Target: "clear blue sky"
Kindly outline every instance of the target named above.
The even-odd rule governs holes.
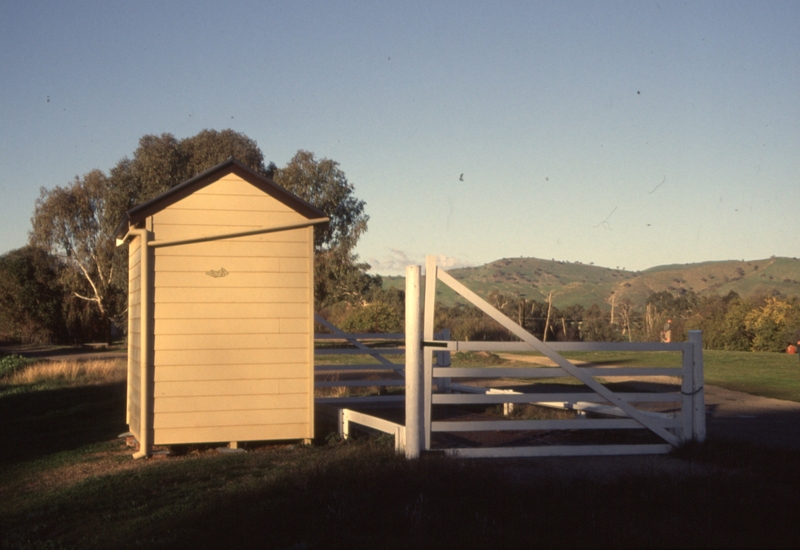
[[[4,0],[0,10],[0,253],[25,245],[38,188],[63,185],[96,167],[106,171],[134,151],[141,135],[169,132],[182,139],[207,128],[232,128],[256,140],[268,160],[283,166],[299,148],[339,162],[372,217],[357,252],[381,274],[397,274],[407,262],[423,262],[426,253],[447,256],[447,265],[477,265],[504,257],[532,256],[638,270],[660,264],[800,255],[800,2],[351,2],[60,2]]]

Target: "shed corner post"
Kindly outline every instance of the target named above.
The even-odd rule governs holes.
[[[151,337],[152,327],[151,317],[152,289],[154,278],[152,274],[151,251],[150,242],[152,233],[146,229],[134,230],[142,237],[141,248],[141,287],[140,368],[140,433],[139,450],[133,454],[133,459],[146,458],[152,454],[153,437],[151,433],[153,423],[151,401],[152,395],[151,388],[152,380],[150,375],[153,358],[152,341]]]
[[[692,386],[691,390],[692,398],[693,419],[692,426],[692,439],[698,442],[705,442],[706,434],[706,421],[704,391],[704,373],[703,354],[702,331],[698,330],[692,330],[688,332],[688,340],[692,345]]]
[[[416,265],[406,266],[405,340],[405,387],[406,391],[405,402],[405,417],[406,430],[405,453],[406,458],[412,459],[420,457],[421,440],[424,436],[423,421],[423,411],[424,397],[422,389],[423,382],[421,354],[420,305],[420,266]]]

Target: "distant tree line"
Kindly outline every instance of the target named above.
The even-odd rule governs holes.
[[[486,296],[488,302],[538,338],[547,341],[661,341],[668,324],[672,341],[686,341],[689,330],[702,330],[706,349],[784,352],[789,344],[796,344],[800,327],[800,298],[769,295],[743,298],[733,291],[724,296],[713,295],[699,296],[691,292],[675,295],[667,291],[652,293],[643,306],[639,307],[625,299],[609,307],[575,305],[559,308],[546,302],[527,299],[522,296],[493,291]],[[404,292],[395,289],[388,291],[376,287],[359,303],[340,303],[325,310],[327,318],[345,330],[352,332],[403,332]],[[474,306],[459,303],[451,306],[437,304],[435,315],[436,330],[450,329],[453,340],[468,341],[504,341],[516,339],[506,329]]]
[[[402,332],[404,328],[404,291],[382,288],[381,277],[367,274],[370,265],[360,262],[354,251],[359,238],[367,229],[368,216],[338,163],[301,150],[283,167],[265,163],[263,154],[252,139],[231,130],[205,130],[194,136],[179,140],[170,134],[142,136],[132,158],[124,157],[107,173],[95,169],[62,187],[43,189],[35,205],[29,244],[0,256],[0,335],[31,343],[77,343],[110,339],[126,330],[127,296],[127,250],[115,247],[113,232],[127,210],[212,167],[232,156],[317,207],[332,219],[330,225],[315,231],[315,309],[330,321],[348,332]],[[702,329],[705,346],[710,349],[768,351],[784,351],[789,343],[797,344],[800,321],[800,298],[771,295],[743,298],[733,291],[724,296],[663,292],[652,293],[642,307],[624,299],[603,305],[555,307],[551,301],[543,302],[492,290],[486,300],[531,333],[546,341],[659,341],[668,321],[673,342],[687,339],[687,330]],[[435,317],[437,330],[448,327],[456,340],[506,340],[514,338],[503,327],[471,305],[437,305]]]

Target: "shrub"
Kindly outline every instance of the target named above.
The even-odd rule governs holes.
[[[392,333],[403,332],[404,328],[403,323],[403,317],[397,309],[385,303],[374,303],[358,307],[350,311],[342,321],[341,328],[347,332],[356,333]]]
[[[0,379],[9,377],[16,372],[33,363],[35,361],[15,354],[0,356]]]

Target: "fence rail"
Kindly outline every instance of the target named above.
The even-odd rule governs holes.
[[[519,430],[569,430],[646,429],[660,437],[667,444],[631,445],[607,445],[563,446],[503,448],[445,449],[450,454],[461,456],[530,456],[588,454],[664,453],[690,439],[703,440],[705,436],[705,417],[703,391],[702,339],[700,331],[690,331],[689,343],[604,343],[542,342],[437,266],[435,257],[429,256],[426,261],[424,319],[419,313],[419,266],[408,266],[406,274],[407,313],[406,318],[406,342],[423,334],[417,357],[406,355],[407,419],[416,415],[422,421],[407,423],[406,454],[411,457],[418,456],[419,450],[430,449],[432,433]],[[436,342],[432,336],[437,282],[444,283],[507,329],[521,342]],[[579,418],[571,420],[489,420],[432,421],[432,406],[437,405],[482,405],[502,402],[506,414],[519,402],[554,408],[567,408],[578,412]],[[555,363],[556,367],[512,368],[457,368],[434,365],[434,355],[443,349],[449,351],[537,351]],[[582,367],[574,364],[559,353],[567,351],[676,352],[681,354],[681,368]],[[575,378],[591,391],[573,392],[524,392],[513,389],[483,388],[453,383],[452,379],[475,378],[512,378],[520,382],[531,378]],[[655,393],[613,391],[597,378],[660,376],[677,377],[680,381],[680,391]],[[680,412],[674,413],[641,410],[634,405],[642,403],[680,404]],[[415,395],[410,395],[408,380],[419,376]],[[605,418],[587,418],[586,412],[600,415]],[[433,393],[435,385],[449,393]]]
[[[427,257],[424,310],[420,303],[420,266],[408,266],[406,273],[406,330],[404,334],[348,334],[317,315],[316,320],[331,332],[315,336],[320,341],[341,340],[352,344],[351,348],[320,348],[314,351],[317,356],[366,355],[375,362],[351,364],[315,364],[315,389],[380,387],[382,395],[335,395],[317,397],[315,401],[321,410],[336,411],[340,433],[347,437],[351,423],[394,435],[396,447],[412,459],[431,447],[432,434],[491,431],[564,430],[622,430],[645,429],[661,437],[662,443],[641,444],[546,445],[536,446],[441,449],[449,455],[470,457],[569,456],[664,453],[689,440],[703,441],[705,437],[705,411],[703,385],[702,334],[698,331],[690,331],[688,343],[660,343],[542,342],[438,267],[434,257]],[[433,328],[437,281],[444,283],[501,324],[520,340],[516,342],[474,342],[450,341],[448,330],[435,335]],[[525,404],[575,411],[577,418],[568,420],[432,420],[432,407],[437,406],[502,404],[505,414],[512,413],[514,405]],[[681,354],[681,367],[641,367],[579,366],[567,360],[561,353],[584,351],[637,352],[672,352]],[[481,368],[450,367],[450,354],[455,351],[538,352],[552,361],[556,366]],[[567,385],[555,391],[522,391],[512,388],[488,388],[467,384],[465,379],[513,379],[520,384],[544,378],[575,378],[586,387],[572,392]],[[674,392],[611,391],[601,379],[633,378],[669,376],[679,381]],[[405,402],[405,424],[401,425],[346,408],[350,404],[376,404]],[[678,408],[673,412],[644,410],[635,406],[644,404]],[[388,340],[404,340],[404,347],[370,347]],[[405,395],[387,394],[387,388],[405,387]],[[386,356],[404,355],[404,363],[395,363]]]

